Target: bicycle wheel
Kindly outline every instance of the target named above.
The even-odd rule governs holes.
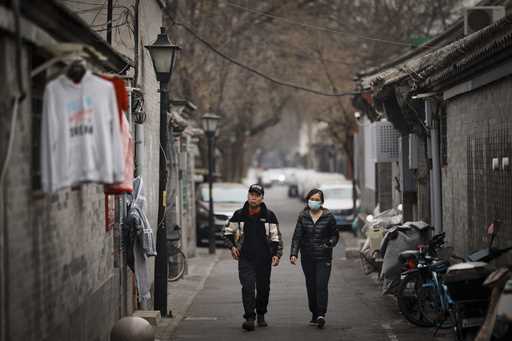
[[[171,251],[168,257],[168,281],[176,281],[182,277],[184,273],[185,269],[185,264],[186,258],[183,252],[176,248],[173,250],[169,250]]]
[[[403,316],[410,322],[418,326],[425,327],[431,327],[435,325],[431,320],[425,319],[419,305],[420,301],[419,294],[425,280],[420,272],[414,272],[409,274],[401,281],[398,292],[398,303],[399,309]]]
[[[418,292],[419,302],[419,308],[425,320],[429,321],[432,325],[442,329],[449,328],[453,328],[455,325],[455,320],[450,312],[446,302],[443,302],[444,298],[442,295],[444,295],[443,289],[438,287],[438,285],[432,280],[430,279],[425,281]]]

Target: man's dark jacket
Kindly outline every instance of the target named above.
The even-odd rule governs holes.
[[[338,243],[338,232],[336,228],[336,223],[334,215],[324,208],[322,214],[315,224],[310,214],[310,210],[306,207],[299,215],[292,241],[291,250],[291,256],[298,256],[299,250],[303,259],[314,260],[332,260],[332,248]]]
[[[228,222],[224,229],[224,237],[226,246],[231,249],[234,245],[242,251],[245,236],[244,231],[245,228],[250,228],[253,226],[245,226],[247,222],[252,221],[249,218],[249,205],[247,201],[243,207],[235,212]],[[262,202],[258,224],[263,224],[258,227],[265,228],[265,233],[267,241],[266,245],[268,246],[271,255],[281,257],[282,255],[283,245],[282,238],[277,219],[274,213],[266,207],[267,206]]]

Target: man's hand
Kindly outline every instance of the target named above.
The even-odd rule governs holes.
[[[295,256],[291,256],[290,259],[291,264],[296,265],[297,261],[297,257]]]
[[[238,248],[236,247],[232,247],[231,252],[233,259],[238,260],[240,256],[240,252]]]
[[[273,256],[272,259],[272,266],[274,266],[274,267],[279,265],[280,259],[279,257],[275,256]]]

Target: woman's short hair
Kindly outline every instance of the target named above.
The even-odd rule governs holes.
[[[318,194],[320,195],[322,205],[324,202],[324,192],[319,189],[315,188],[311,190],[310,190],[306,196],[305,198],[306,202],[309,201],[309,200],[313,195]]]

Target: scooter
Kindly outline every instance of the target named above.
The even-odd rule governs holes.
[[[491,297],[491,291],[489,287],[483,285],[487,277],[492,273],[493,269],[489,266],[488,262],[497,258],[512,249],[512,247],[501,249],[493,247],[494,242],[500,221],[495,221],[487,227],[487,233],[490,238],[489,246],[486,248],[473,253],[465,257],[465,262],[450,266],[444,276],[444,283],[446,284],[450,297],[453,302],[453,314],[455,322],[455,329],[457,340],[464,340],[468,331],[477,329],[484,323]]]

